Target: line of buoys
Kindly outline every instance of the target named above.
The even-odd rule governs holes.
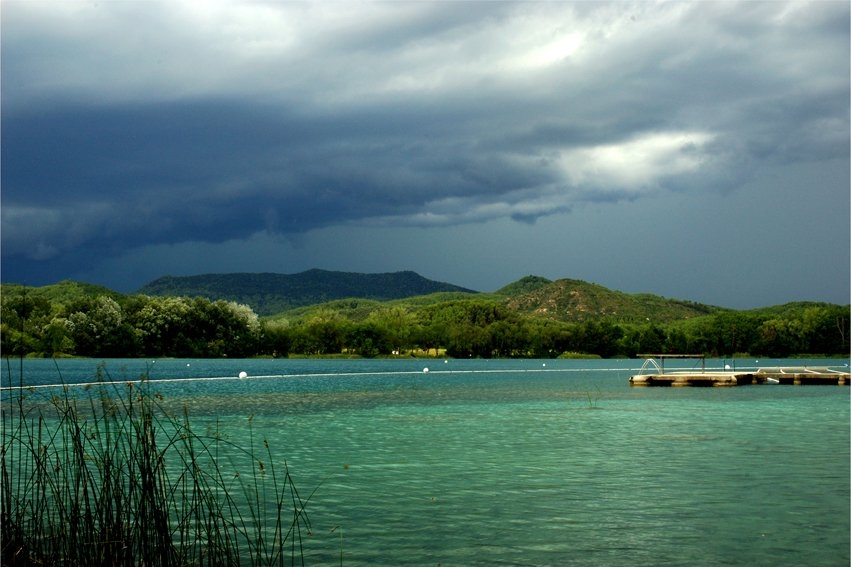
[[[117,380],[110,382],[89,382],[62,384],[28,385],[22,388],[27,389],[58,388],[67,387],[90,387],[98,385],[139,384],[143,382],[156,383],[167,383],[217,381],[255,379],[314,378],[345,377],[379,375],[383,376],[428,374],[433,375],[474,374],[538,373],[621,372],[634,372],[634,369],[624,368],[556,368],[548,367],[543,362],[541,368],[479,369],[432,370],[427,367],[417,371],[384,371],[362,372],[314,373],[261,375],[249,376],[247,372],[242,371],[236,376],[169,378],[159,378],[143,380]],[[18,390],[21,386],[0,386],[0,391]],[[444,360],[445,365],[450,361]]]
[[[236,380],[255,379],[318,378],[340,377],[410,375],[423,374],[439,374],[443,375],[464,374],[496,374],[519,373],[596,372],[627,372],[631,370],[622,368],[588,369],[567,368],[561,369],[541,368],[488,369],[466,370],[431,370],[427,367],[417,371],[386,371],[364,372],[314,373],[262,375],[249,376],[244,370],[236,376],[204,377],[166,378],[122,380],[114,380],[110,382],[90,382],[59,384],[25,385],[23,389],[74,387],[90,387],[100,385],[112,385],[150,383],[168,383]],[[21,389],[19,385],[0,387],[0,391]]]

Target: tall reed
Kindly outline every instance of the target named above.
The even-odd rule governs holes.
[[[230,442],[217,423],[201,432],[193,430],[185,405],[180,415],[171,415],[150,381],[114,382],[101,366],[97,382],[82,392],[64,386],[47,399],[20,383],[5,389],[0,428],[0,532],[3,565],[129,566],[250,565],[255,566],[304,564],[303,538],[312,529],[305,508],[310,498],[301,498],[285,461],[277,461],[264,438],[262,451],[256,445],[249,419],[250,445]]]

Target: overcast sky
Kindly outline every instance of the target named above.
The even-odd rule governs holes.
[[[158,276],[235,272],[295,273],[312,268],[361,272],[416,271],[427,278],[491,292],[526,275],[581,279],[622,291],[648,293],[743,309],[801,300],[849,303],[849,153],[849,2],[474,2],[352,2],[2,1],[2,281],[40,285],[71,278],[130,292]]]

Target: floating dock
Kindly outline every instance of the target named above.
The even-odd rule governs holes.
[[[638,374],[630,377],[629,382],[631,386],[651,386],[674,387],[694,386],[701,387],[726,387],[744,385],[775,384],[806,385],[851,385],[851,375],[846,369],[830,367],[770,367],[738,371],[734,370],[706,371],[704,357],[699,355],[641,355],[648,357]],[[664,372],[664,362],[666,358],[699,358],[701,362],[701,370]],[[650,365],[655,368],[656,372],[644,373]],[[661,360],[662,364],[656,362],[657,358]]]
[[[851,375],[848,371],[836,368],[828,367],[775,367],[773,368],[761,368],[757,370],[757,376],[763,377],[776,380],[781,384],[808,385],[851,385]]]
[[[755,373],[733,372],[702,372],[698,373],[686,372],[672,372],[661,374],[641,374],[630,377],[629,382],[631,386],[647,386],[680,387],[687,386],[720,387],[735,386],[747,384],[753,384],[756,377]]]

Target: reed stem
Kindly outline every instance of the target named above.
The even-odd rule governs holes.
[[[249,419],[250,444],[247,449],[227,440],[217,425],[202,435],[193,431],[186,407],[180,417],[170,415],[144,375],[139,385],[113,381],[104,367],[98,368],[98,381],[82,394],[71,394],[67,386],[47,400],[26,389],[23,378],[8,390],[9,404],[0,404],[0,516],[2,523],[2,562],[4,566],[60,564],[73,566],[276,565],[304,564],[303,530],[311,531],[305,509],[308,502],[299,496],[285,461],[279,466],[264,438],[264,450],[255,455],[254,433]]]

